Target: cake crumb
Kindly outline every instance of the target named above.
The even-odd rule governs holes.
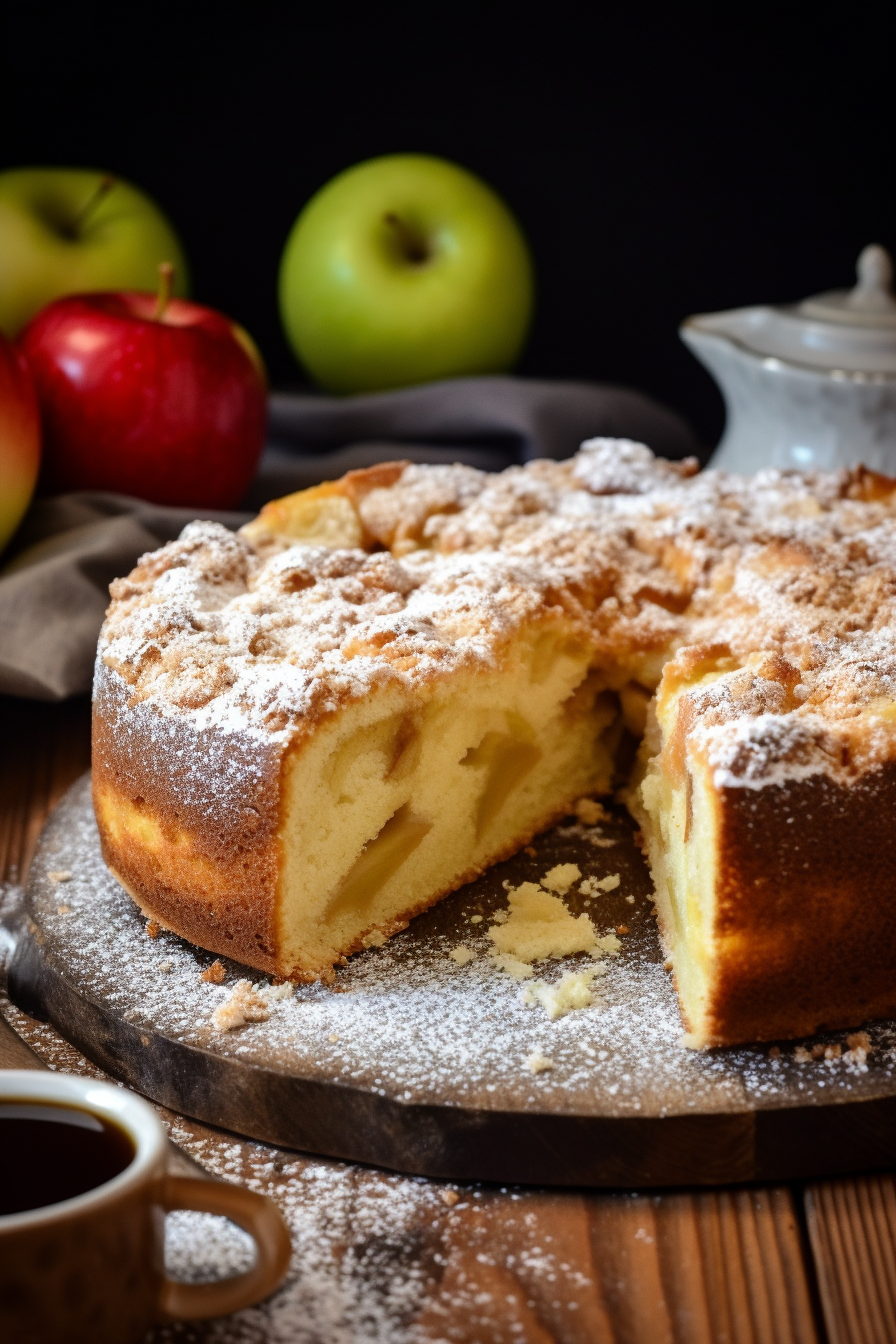
[[[469,922],[472,924],[477,924],[483,922],[483,916],[478,914],[470,917]]]
[[[48,872],[48,877],[51,882],[55,884],[67,882],[71,880],[73,875],[70,870],[56,870]]]
[[[450,1208],[458,1204],[460,1196],[457,1192],[449,1189],[440,1190],[440,1198],[443,1203]]]
[[[373,930],[366,935],[362,940],[362,945],[364,948],[379,947],[384,946],[387,941],[387,935],[379,930]]]
[[[292,983],[287,981],[279,981],[277,982],[256,986],[256,992],[268,1003],[282,1001],[292,997],[294,990]]]
[[[768,1051],[768,1057],[771,1059],[780,1059],[782,1053],[780,1047],[774,1044]]]
[[[796,1062],[801,1063],[811,1062],[813,1057],[810,1051],[803,1046],[798,1046],[794,1048],[793,1057]]]
[[[842,1046],[839,1044],[833,1044],[827,1046],[824,1051],[824,1058],[827,1060],[832,1060],[840,1058],[842,1055]]]
[[[160,931],[160,926],[156,920],[152,919],[147,921],[145,928],[147,936],[153,939],[158,938]]]
[[[584,971],[568,972],[554,985],[538,979],[523,989],[521,995],[522,1002],[527,1006],[534,1007],[540,1005],[544,1008],[549,1019],[553,1021],[573,1011],[590,1007],[595,1003],[592,982],[598,971],[597,967]]]
[[[621,944],[619,938],[615,933],[611,932],[596,939],[592,956],[599,952],[605,955],[616,956],[621,949]]]
[[[452,959],[461,967],[475,959],[476,955],[475,951],[464,945],[461,945],[452,949],[448,955]]]
[[[868,1068],[867,1061],[868,1054],[872,1052],[871,1040],[867,1032],[862,1031],[848,1034],[846,1040],[848,1048],[843,1057],[847,1064],[854,1067],[860,1072],[867,1072]]]
[[[200,973],[200,980],[208,983],[217,984],[223,983],[225,976],[225,970],[222,962],[218,958]]]
[[[249,980],[241,979],[236,984],[227,1000],[216,1009],[212,1016],[212,1024],[215,1029],[224,1032],[234,1030],[248,1023],[266,1021],[270,1015],[268,1005]]]
[[[534,976],[534,971],[530,965],[508,954],[498,954],[491,957],[492,964],[499,970],[518,980],[528,979]]]
[[[492,925],[488,932],[498,952],[507,954],[522,962],[565,956],[578,952],[590,952],[595,944],[594,926],[587,915],[573,916],[561,900],[545,891],[536,883],[526,882],[508,892],[509,916],[505,923]]]
[[[537,857],[537,851],[535,847],[531,845],[529,845],[524,848],[524,852],[531,857]]]
[[[541,884],[545,889],[555,892],[560,895],[565,895],[573,883],[581,878],[582,874],[577,864],[573,863],[558,864],[548,871],[541,880]]]
[[[628,934],[629,930],[628,926],[621,923],[615,926],[615,932],[619,935],[624,935]]]
[[[339,1041],[339,1037],[337,1033],[332,1033],[328,1035],[328,1041],[335,1044]]]
[[[593,825],[612,820],[611,816],[600,802],[591,798],[583,797],[575,803],[573,811],[579,821],[586,825]]]
[[[159,971],[163,973],[170,973],[173,968],[173,964],[170,960],[166,960],[159,965]]]
[[[823,1044],[817,1042],[811,1049],[811,1059],[818,1059],[823,1057],[825,1053],[825,1048]]]
[[[619,873],[600,879],[591,877],[584,880],[578,888],[581,893],[590,896],[603,892],[609,892],[619,887],[621,880]]]
[[[634,904],[635,898],[632,894],[625,897],[626,902],[630,904]]]
[[[524,1067],[531,1073],[536,1074],[554,1069],[554,1064],[553,1060],[547,1057],[542,1052],[536,1050],[530,1053],[524,1060]]]

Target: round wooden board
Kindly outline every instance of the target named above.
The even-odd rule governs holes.
[[[624,811],[597,827],[562,825],[414,921],[404,933],[351,959],[332,986],[301,986],[288,998],[272,1001],[269,1020],[224,1033],[214,1030],[212,1015],[240,977],[263,983],[259,973],[226,961],[223,985],[199,978],[215,957],[170,934],[147,937],[146,921],[103,865],[86,776],[71,789],[42,833],[9,972],[10,996],[23,1010],[48,1019],[91,1060],[156,1101],[191,1117],[277,1145],[433,1177],[579,1186],[642,1187],[776,1179],[868,1169],[896,1161],[896,1023],[876,1023],[869,1030],[874,1048],[865,1064],[852,1053],[800,1063],[791,1043],[782,1043],[779,1058],[765,1046],[697,1053],[681,1047],[681,1020],[652,917],[650,880]],[[495,968],[487,929],[506,902],[505,884],[538,879],[556,864],[573,862],[592,878],[619,874],[619,885],[588,900],[574,889],[565,899],[576,915],[587,911],[601,934],[620,928],[621,953],[602,962],[594,1005],[550,1022],[542,1007],[524,1004],[521,984]],[[593,964],[583,957],[537,968],[546,981]],[[462,944],[476,955],[463,967],[448,954]],[[526,1065],[536,1054],[552,1066],[534,1074]],[[846,1050],[843,1032],[816,1039]]]

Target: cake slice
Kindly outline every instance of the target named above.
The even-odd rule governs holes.
[[[725,645],[686,648],[667,664],[627,802],[640,822],[654,882],[660,930],[675,978],[689,1043],[699,1047],[806,1035],[822,1028],[851,1026],[892,1012],[896,1001],[896,846],[896,706],[889,698],[833,723],[818,712],[800,667],[778,654],[756,654],[741,663]]]
[[[517,849],[567,811],[579,796],[610,789],[621,720],[618,699],[592,667],[591,642],[583,622],[547,595],[545,577],[523,563],[461,556],[434,579],[424,551],[415,565],[399,566],[387,555],[360,551],[361,529],[347,495],[329,486],[276,503],[236,539],[219,527],[198,524],[114,589],[131,627],[126,640],[115,637],[124,612],[110,618],[95,693],[94,797],[107,863],[149,916],[204,946],[287,978],[327,980],[343,957],[406,926],[409,918]],[[225,668],[217,654],[225,608],[229,643],[244,641],[251,667]],[[191,610],[180,631],[168,604],[139,599],[188,588]],[[155,695],[144,700],[138,684],[149,671]],[[223,691],[232,716],[220,716]],[[366,473],[367,490],[382,476]],[[166,647],[163,672],[157,641]]]

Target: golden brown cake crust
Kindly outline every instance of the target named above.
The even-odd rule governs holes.
[[[892,840],[896,813],[896,763],[890,763],[851,782],[818,775],[756,790],[727,790],[722,807],[720,933],[737,938],[737,946],[725,960],[725,973],[714,1000],[710,1035],[721,1044],[730,1040],[733,1023],[740,1041],[799,1037],[821,1029],[854,1026],[868,1019],[895,1014],[894,951],[896,947],[896,848]]]
[[[148,916],[208,949],[279,975],[276,926],[277,842],[276,834],[280,785],[279,752],[263,744],[252,753],[252,745],[213,732],[197,733],[186,723],[168,726],[149,707],[129,704],[126,687],[116,675],[99,670],[94,691],[92,763],[94,799],[105,861]],[[142,820],[158,829],[153,847],[148,846],[139,827]]]
[[[348,703],[392,684],[420,694],[458,668],[495,667],[526,623],[553,611],[587,644],[593,664],[652,690],[672,658],[685,679],[706,656],[727,662],[737,678],[695,700],[687,728],[710,760],[725,801],[725,917],[756,949],[730,961],[716,1001],[719,1040],[789,1035],[896,1009],[893,914],[887,899],[895,874],[893,733],[869,720],[867,711],[896,702],[896,482],[861,469],[813,476],[769,471],[744,479],[657,460],[640,445],[597,440],[568,462],[537,462],[493,476],[468,468],[395,465],[349,476],[326,490],[347,502],[365,549],[312,546],[261,529],[241,537],[211,523],[196,523],[116,583],[100,643],[95,690],[94,769],[99,821],[107,860],[149,914],[205,947],[281,975],[276,926],[280,792],[285,757]],[[113,816],[128,806],[164,832],[164,865]],[[817,899],[819,881],[843,871],[843,885]],[[871,922],[881,937],[869,955]],[[788,924],[771,957],[768,942]]]

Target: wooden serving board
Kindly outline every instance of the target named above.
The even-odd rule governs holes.
[[[48,1020],[95,1063],[172,1110],[273,1144],[427,1176],[577,1186],[643,1187],[776,1179],[874,1168],[896,1161],[896,1022],[869,1027],[873,1048],[865,1064],[851,1054],[800,1063],[791,1043],[781,1043],[780,1057],[768,1045],[697,1053],[685,1049],[672,979],[665,969],[652,913],[650,880],[624,811],[599,827],[561,826],[413,921],[404,933],[351,959],[332,986],[299,986],[291,997],[272,1004],[269,1020],[224,1033],[214,1030],[212,1015],[240,977],[263,983],[261,974],[228,962],[223,985],[199,978],[215,957],[168,933],[147,937],[146,921],[103,865],[86,775],[70,790],[41,835],[9,970],[9,994],[23,1010]],[[506,904],[505,884],[538,879],[555,863],[576,862],[587,877],[621,876],[617,889],[588,900],[574,890],[566,899],[574,914],[587,911],[601,934],[621,928],[622,950],[595,983],[599,1002],[554,1021],[521,1001],[521,985],[495,968],[489,958],[491,916]],[[575,958],[538,968],[546,980],[589,962]],[[551,1060],[551,1068],[533,1074],[524,1063],[534,1053]],[[448,954],[462,943],[476,955],[462,967]],[[817,1038],[818,1043],[846,1048],[844,1032]]]

